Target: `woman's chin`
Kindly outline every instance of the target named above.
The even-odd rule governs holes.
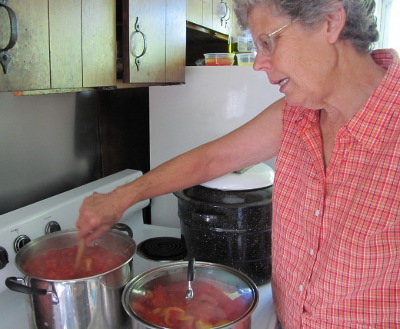
[[[297,97],[296,97],[289,95],[285,95],[285,99],[289,105],[294,106],[298,106],[310,109],[314,109],[318,110],[321,109],[321,106],[317,106],[316,104],[312,102],[308,99],[300,99]]]
[[[285,99],[289,105],[294,106],[305,106],[304,103],[304,102],[297,98],[290,95],[285,95]]]

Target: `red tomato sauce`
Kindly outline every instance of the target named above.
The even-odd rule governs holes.
[[[199,281],[193,283],[194,297],[190,300],[186,300],[185,296],[187,285],[181,283],[172,283],[165,286],[157,285],[151,290],[146,290],[146,295],[131,302],[131,308],[143,319],[153,324],[164,327],[175,329],[206,329],[221,326],[236,320],[246,312],[248,306],[244,298],[238,297],[232,299],[221,291],[221,289],[212,284]],[[245,329],[248,323],[243,323]]]
[[[229,66],[233,65],[234,61],[234,59],[224,58],[218,58],[214,59],[205,59],[206,66]]]
[[[23,268],[26,274],[33,277],[38,277],[43,279],[62,280],[68,280],[88,277],[104,273],[117,267],[124,263],[127,259],[124,257],[99,246],[87,247],[81,264],[77,270],[74,269],[78,247],[73,247],[56,250],[50,250],[27,261]]]

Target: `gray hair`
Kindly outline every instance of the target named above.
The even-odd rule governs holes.
[[[307,26],[312,27],[324,19],[326,15],[335,11],[340,7],[344,8],[347,16],[345,24],[339,38],[345,40],[350,40],[356,49],[362,53],[366,53],[370,51],[374,42],[378,41],[378,36],[376,17],[374,16],[375,4],[375,0],[233,0],[234,4],[234,9],[240,26],[244,30],[248,28],[248,15],[255,6],[264,5],[275,8],[280,15],[289,17],[293,20],[297,19]]]

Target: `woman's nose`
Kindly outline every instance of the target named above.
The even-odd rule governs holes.
[[[267,56],[259,52],[257,52],[254,59],[253,68],[255,71],[259,71],[268,70],[272,67],[271,59],[270,56]]]

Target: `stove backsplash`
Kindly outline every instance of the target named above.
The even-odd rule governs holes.
[[[149,170],[148,88],[133,89],[27,96],[15,96],[11,93],[5,92],[0,93],[0,180],[0,215],[84,184],[127,168],[145,171]]]

